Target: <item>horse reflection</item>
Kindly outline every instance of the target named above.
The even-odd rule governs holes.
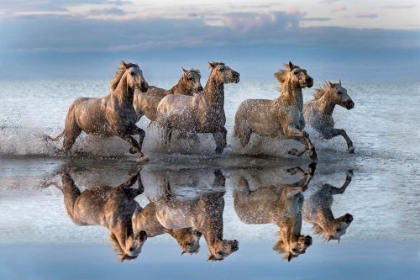
[[[347,229],[353,220],[353,216],[348,213],[340,217],[335,219],[331,209],[333,201],[333,195],[338,194],[342,194],[350,183],[353,174],[351,170],[346,173],[346,179],[342,187],[338,188],[328,184],[322,185],[320,189],[312,195],[309,199],[305,200],[303,208],[303,218],[306,222],[311,223],[315,234],[322,234],[325,241],[335,240],[340,241],[341,236],[345,234]]]
[[[291,184],[260,186],[256,190],[251,190],[248,180],[243,176],[239,179],[239,183],[234,192],[234,208],[240,220],[247,224],[266,224],[270,223],[278,226],[280,230],[279,234],[279,238],[273,249],[279,253],[284,254],[283,259],[287,259],[288,261],[305,253],[307,248],[312,244],[312,239],[309,235],[305,236],[301,234],[302,220],[301,210],[304,202],[303,192],[308,188],[308,185],[312,178],[316,167],[316,163],[311,163],[308,168],[308,173],[304,172],[300,167],[295,167],[287,171],[293,174],[297,172],[303,174],[304,178],[298,182]]]
[[[63,192],[65,206],[69,217],[73,223],[80,226],[95,225],[100,225],[106,227],[110,233],[109,238],[121,262],[134,259],[140,254],[143,245],[147,239],[146,231],[134,232],[132,225],[132,219],[142,209],[134,198],[143,192],[143,186],[141,182],[139,172],[133,175],[124,183],[116,187],[105,186],[90,188],[82,192],[75,184],[71,176],[64,170],[61,175],[62,179],[62,186],[55,182],[50,182],[49,185],[53,185]],[[137,180],[138,182],[138,188],[131,188]]]
[[[186,228],[174,229],[170,229],[166,228],[159,222],[157,218],[156,213],[157,208],[155,202],[149,202],[143,209],[133,220],[133,227],[135,232],[145,231],[148,237],[153,237],[167,233],[177,240],[178,243],[182,250],[181,255],[185,253],[192,254],[198,253],[200,248],[199,241],[202,234],[198,231],[190,227]]]
[[[224,191],[211,191],[206,193],[202,193],[198,196],[193,198],[181,198],[174,195],[171,189],[171,185],[168,180],[165,186],[164,192],[154,198],[154,202],[156,209],[156,218],[162,226],[168,229],[193,228],[203,235],[210,252],[208,256],[208,260],[213,261],[220,261],[239,249],[237,240],[227,240],[223,239],[223,214],[225,201],[223,197],[225,193]],[[214,172],[214,177],[213,187],[225,187],[225,177],[219,169]]]

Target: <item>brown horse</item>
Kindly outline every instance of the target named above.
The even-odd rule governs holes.
[[[306,123],[310,125],[320,133],[324,138],[329,139],[340,135],[343,136],[347,144],[349,153],[354,153],[354,148],[353,143],[344,129],[338,129],[334,128],[335,121],[332,116],[335,106],[335,105],[339,105],[349,110],[354,107],[354,103],[348,94],[346,89],[341,86],[341,80],[337,83],[326,82],[324,86],[315,90],[314,99],[306,102],[303,108],[304,116]]]
[[[70,107],[67,114],[64,131],[55,138],[48,137],[46,138],[55,141],[64,136],[63,145],[63,151],[67,153],[83,130],[86,133],[103,137],[118,136],[131,144],[130,153],[138,154],[139,160],[144,159],[144,155],[141,151],[143,141],[145,136],[145,132],[135,125],[137,118],[133,105],[133,99],[135,88],[145,93],[148,88],[148,84],[145,80],[141,70],[137,64],[122,61],[111,85],[111,91],[108,95],[101,98],[87,98],[83,97],[75,100]],[[130,135],[139,135],[139,142],[138,142]]]
[[[221,153],[226,146],[226,139],[227,131],[225,127],[226,119],[224,109],[224,83],[238,83],[240,78],[240,74],[221,62],[213,62],[208,64],[211,72],[206,85],[202,93],[194,96],[174,95],[169,95],[162,99],[158,106],[156,122],[164,130],[164,142],[166,145],[171,141],[172,130],[177,130],[181,132],[204,133],[212,133],[216,144],[216,153]]]
[[[143,187],[138,172],[125,182],[117,187],[104,186],[91,188],[81,192],[67,172],[63,171],[61,176],[62,178],[62,186],[55,182],[50,182],[49,185],[53,185],[63,192],[65,206],[69,217],[74,224],[81,226],[96,225],[100,225],[108,229],[110,233],[110,240],[121,262],[134,259],[141,253],[141,249],[147,238],[146,231],[135,232],[133,229],[133,220],[141,209],[141,208],[134,198],[143,192]],[[130,188],[138,180],[138,189]]]
[[[274,245],[273,249],[280,253],[284,254],[283,259],[287,259],[288,261],[305,253],[307,248],[312,244],[312,237],[301,235],[302,219],[301,209],[302,209],[304,198],[302,194],[308,187],[308,185],[312,178],[317,164],[311,163],[308,168],[308,173],[306,173],[299,167],[288,170],[288,172],[299,172],[303,174],[304,178],[298,182],[293,184],[287,184],[263,186],[258,186],[257,189],[251,190],[247,179],[243,176],[239,179],[239,183],[234,192],[234,208],[240,220],[247,224],[273,224],[278,226],[280,230],[278,242]]]
[[[144,114],[149,120],[154,121],[156,118],[156,113],[159,102],[168,94],[178,94],[192,96],[196,93],[201,92],[203,88],[200,81],[201,77],[201,74],[199,70],[193,69],[186,70],[182,68],[183,70],[183,74],[176,85],[171,88],[172,89],[167,90],[153,86],[150,86],[147,93],[139,93],[134,95],[134,101],[133,105],[137,115],[137,122]]]
[[[353,216],[348,213],[338,218],[334,218],[331,208],[333,201],[333,195],[338,194],[343,194],[348,185],[350,184],[353,173],[351,170],[346,173],[346,180],[341,188],[337,188],[328,184],[325,184],[307,200],[306,199],[302,210],[303,218],[306,222],[311,223],[315,234],[322,234],[325,241],[335,240],[340,241],[341,236],[345,234],[347,229],[353,220]]]
[[[281,85],[281,94],[276,100],[256,99],[247,99],[241,103],[235,115],[234,137],[239,137],[242,147],[248,144],[252,133],[265,137],[276,138],[293,138],[306,146],[300,151],[296,149],[291,149],[288,153],[299,157],[309,149],[309,155],[312,160],[317,160],[317,155],[314,147],[310,140],[307,132],[303,131],[305,124],[302,111],[303,103],[302,88],[313,86],[313,79],[308,75],[306,70],[289,62],[289,64],[284,64],[286,70],[280,70],[274,74]]]

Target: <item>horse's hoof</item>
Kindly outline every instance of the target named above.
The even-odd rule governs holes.
[[[312,161],[317,161],[317,154],[314,150],[313,152],[310,152],[309,156]]]
[[[298,150],[294,148],[290,150],[289,149],[288,154],[293,155],[295,155],[296,156],[298,152]]]
[[[138,164],[139,163],[144,163],[149,161],[149,158],[148,157],[144,155],[145,156],[140,157],[136,160]]]
[[[353,147],[349,147],[351,148],[348,148],[347,152],[353,154],[354,154],[355,150],[355,148]]]
[[[217,147],[215,150],[216,154],[221,154],[223,151],[223,147]]]
[[[129,150],[129,153],[132,154],[136,154],[137,152],[137,150],[133,147],[132,146]]]
[[[308,169],[308,173],[312,176],[314,173],[316,169],[317,163],[315,162],[311,162],[309,165]]]
[[[293,175],[297,173],[297,172],[296,168],[290,168],[286,170],[289,174]]]
[[[353,170],[350,170],[346,171],[346,176],[351,177],[352,177],[354,173],[353,174]]]

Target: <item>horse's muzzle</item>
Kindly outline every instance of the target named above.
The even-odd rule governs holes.
[[[140,91],[143,92],[147,92],[149,86],[147,82],[142,82],[140,86]]]
[[[198,93],[199,92],[203,91],[203,87],[200,85],[197,89]]]
[[[354,108],[355,105],[353,101],[349,100],[351,101],[347,101],[345,104],[346,109],[350,110],[350,109]]]
[[[313,78],[309,77],[307,79],[306,77],[305,83],[306,81],[306,85],[309,89],[310,88],[313,86]]]
[[[239,83],[240,79],[240,74],[237,72],[235,72],[233,73],[234,83]]]

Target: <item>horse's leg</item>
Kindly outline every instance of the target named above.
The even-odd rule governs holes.
[[[82,130],[76,123],[73,123],[70,127],[66,126],[64,131],[63,148],[62,147],[63,152],[67,153],[71,148],[74,144],[78,136],[81,134]]]
[[[346,172],[346,179],[342,187],[340,188],[335,187],[328,184],[326,184],[330,189],[332,193],[332,195],[339,194],[343,194],[348,186],[351,182],[353,174],[353,172],[354,171],[350,170]]]
[[[249,143],[252,132],[246,125],[246,124],[241,123],[237,125],[234,126],[235,136],[239,137],[241,145],[244,147]]]
[[[133,126],[131,129],[131,134],[134,135],[139,135],[138,149],[141,150],[143,142],[145,137],[145,131],[136,126]],[[138,152],[136,148],[134,146],[130,148],[129,152],[132,154],[134,154]],[[142,154],[141,158],[143,156]]]
[[[305,173],[305,178],[294,184],[287,185],[286,188],[287,188],[286,191],[287,195],[293,195],[303,191],[307,190],[309,184],[314,175],[314,174],[316,167],[316,163],[312,162],[308,167],[308,173]]]
[[[212,134],[216,144],[216,147],[215,152],[218,154],[222,153],[223,149],[227,146],[227,139],[226,141],[227,135],[227,129],[221,126],[219,127],[217,127],[217,132],[213,133]]]
[[[74,206],[77,199],[80,195],[81,194],[80,190],[75,184],[73,180],[69,174],[63,171],[62,176],[62,183],[63,185],[62,190],[64,197],[64,201],[67,213],[70,218],[74,221]]]
[[[330,139],[337,136],[342,135],[346,142],[348,147],[347,151],[350,153],[354,153],[354,148],[352,140],[350,139],[345,131],[346,130],[340,129],[333,129],[331,133],[327,134],[325,138],[328,139]]]
[[[307,150],[309,150],[309,158],[315,161],[317,160],[317,155],[315,149],[315,148],[309,138],[309,134],[305,131],[301,131],[291,126],[288,126],[284,133],[287,138],[302,138],[306,141],[306,146],[304,150],[298,151],[295,149],[290,150],[288,153],[296,156],[300,156]],[[298,140],[299,142],[302,140]]]
[[[144,157],[144,155],[141,151],[141,147],[137,141],[130,135],[124,132],[119,132],[115,135],[117,136],[128,142],[132,147],[130,150],[130,153],[134,151],[139,154],[139,159]],[[142,143],[144,139],[145,133],[144,131],[136,126],[134,127],[138,129],[134,129],[133,127],[132,131],[133,135],[138,134],[139,134],[139,139],[141,142]]]
[[[137,174],[132,175],[128,180],[117,187],[115,188],[115,192],[124,192],[128,197],[133,199],[144,191],[144,187],[142,183],[140,175],[140,171],[139,171],[135,173]],[[136,180],[138,183],[138,188],[134,189],[135,188],[130,188],[135,184]]]

